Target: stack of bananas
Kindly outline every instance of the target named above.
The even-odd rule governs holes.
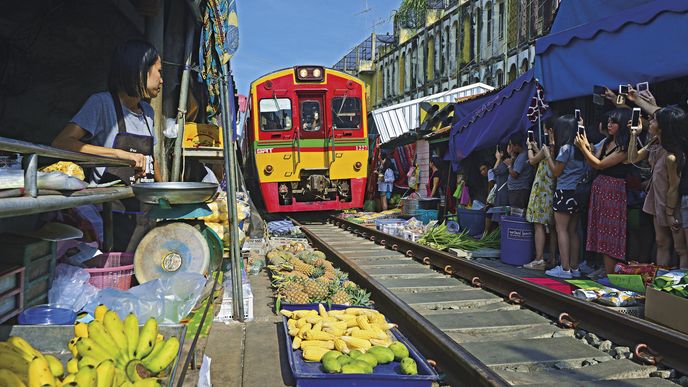
[[[165,370],[176,358],[180,344],[176,336],[165,339],[158,333],[157,320],[150,318],[140,331],[137,317],[132,312],[122,321],[116,313],[99,304],[95,312],[95,320],[88,324],[79,322],[74,325],[75,337],[67,344],[73,356],[67,363],[66,372],[60,360],[49,354],[42,354],[22,338],[14,336],[10,337],[7,342],[0,342],[0,386],[24,387],[73,386],[86,387],[123,386],[127,387],[134,386],[138,387],[159,386],[161,382],[156,376]]]
[[[293,337],[292,349],[302,349],[303,360],[315,362],[320,361],[323,355],[333,349],[346,354],[353,350],[365,352],[374,346],[388,347],[394,342],[393,335],[388,331],[397,325],[388,323],[384,315],[375,310],[363,308],[349,308],[342,310],[327,311],[322,304],[318,304],[318,310],[298,310],[294,311],[280,310],[281,314],[288,318],[289,335]]]

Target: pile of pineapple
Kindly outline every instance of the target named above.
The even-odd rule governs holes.
[[[325,260],[325,254],[319,251],[310,251],[307,246],[300,242],[292,242],[273,249],[267,253],[268,267],[272,272],[273,285],[277,292],[278,302],[292,304],[327,303],[364,306],[370,304],[370,294],[348,279],[348,275],[333,266],[331,262]]]

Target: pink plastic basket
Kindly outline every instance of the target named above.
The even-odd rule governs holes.
[[[89,282],[97,288],[114,288],[122,290],[128,290],[131,286],[131,282],[134,271],[134,264],[133,266],[134,255],[131,253],[110,252],[95,257],[85,263],[89,267],[85,269],[90,275]]]

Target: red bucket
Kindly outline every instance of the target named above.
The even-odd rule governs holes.
[[[132,277],[134,273],[134,254],[130,253],[111,252],[99,255],[85,262],[85,265],[90,266],[84,269],[90,274],[90,278],[89,282],[97,288],[114,288],[122,290],[128,290],[131,286]]]

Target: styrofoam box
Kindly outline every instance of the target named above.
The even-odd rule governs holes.
[[[219,313],[215,316],[214,321],[225,322],[234,321],[233,316],[233,301],[230,294],[230,297],[223,297],[223,298]],[[253,293],[243,294],[244,310],[244,320],[253,320],[254,316],[253,311]]]

